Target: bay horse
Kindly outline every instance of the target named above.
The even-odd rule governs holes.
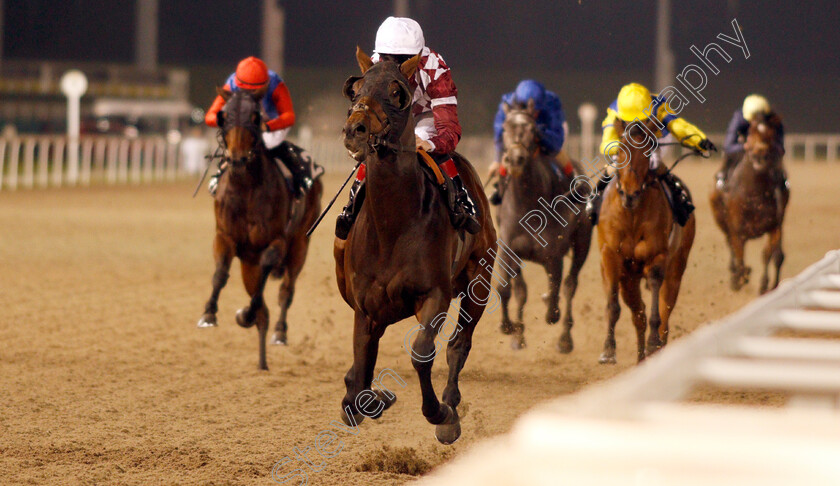
[[[607,299],[606,311],[608,327],[603,351],[599,363],[615,363],[615,326],[620,314],[619,290],[626,305],[630,308],[637,337],[637,361],[641,361],[667,343],[669,331],[669,319],[677,300],[682,278],[695,235],[696,225],[695,215],[691,214],[683,227],[675,221],[663,189],[655,174],[650,169],[650,156],[645,153],[645,136],[640,126],[632,125],[628,131],[627,124],[619,119],[615,123],[616,130],[623,134],[619,142],[618,158],[614,164],[616,174],[605,188],[598,230],[598,242],[601,254],[601,271]],[[651,295],[651,312],[648,320],[640,289],[641,278],[646,279]],[[656,128],[649,118],[644,122],[649,132],[656,133]],[[648,323],[650,330],[645,348],[645,334]]]
[[[399,65],[387,59],[373,65],[369,56],[357,48],[356,56],[363,76],[348,78],[343,93],[353,102],[343,129],[344,144],[353,158],[366,164],[366,196],[353,226],[346,240],[335,239],[334,253],[338,288],[341,295],[354,312],[353,364],[345,376],[346,394],[342,401],[342,418],[347,425],[356,425],[366,416],[377,419],[393,402],[396,396],[379,392],[373,398],[370,391],[380,338],[389,325],[412,316],[421,323],[409,351],[421,385],[423,414],[429,423],[436,425],[436,437],[441,443],[450,444],[460,436],[458,376],[469,354],[474,329],[490,297],[490,282],[496,247],[496,235],[478,176],[466,159],[455,153],[453,157],[464,183],[476,202],[482,229],[474,236],[451,227],[446,202],[436,182],[429,180],[421,167],[415,147],[414,121],[411,114],[412,96],[408,80],[415,75],[420,57],[416,55]],[[449,337],[446,355],[450,373],[440,403],[434,390],[431,375],[438,331],[446,324],[442,322],[452,299],[461,296],[456,329]]]
[[[777,134],[781,126],[781,119],[775,112],[768,115],[759,114],[751,121],[740,162],[732,170],[724,187],[716,187],[709,196],[716,223],[724,233],[731,253],[730,268],[732,290],[738,290],[749,281],[750,268],[744,265],[744,249],[746,241],[767,234],[768,238],[763,253],[764,270],[759,289],[760,295],[779,284],[781,266],[784,260],[784,253],[782,249],[782,227],[790,192],[785,182],[785,172],[782,162],[783,148],[776,146]],[[773,285],[769,287],[769,263],[772,258],[775,269]]]
[[[323,188],[321,181],[317,179],[301,201],[295,202],[293,192],[275,161],[270,158],[262,141],[262,119],[260,105],[263,93],[242,91],[234,93],[217,88],[218,93],[225,98],[222,136],[228,168],[221,177],[214,200],[216,228],[213,249],[216,269],[212,279],[212,293],[205,307],[205,312],[198,322],[198,327],[216,327],[219,294],[228,280],[230,266],[234,257],[239,257],[244,285],[251,298],[249,304],[236,313],[236,322],[245,329],[256,324],[259,338],[259,369],[266,370],[266,337],[270,315],[263,298],[264,287],[270,274],[282,278],[279,293],[280,312],[272,342],[278,344],[287,344],[287,313],[295,292],[295,284],[306,258],[309,242],[306,231],[320,213],[320,201]]]
[[[539,151],[535,104],[531,99],[525,108],[512,108],[507,104],[502,105],[506,116],[503,128],[504,151],[502,158],[509,171],[507,186],[497,216],[501,238],[519,258],[538,263],[546,270],[549,282],[549,292],[543,296],[548,306],[545,319],[549,325],[560,321],[560,292],[562,281],[565,306],[562,333],[557,344],[559,352],[568,353],[573,349],[571,330],[573,324],[572,303],[577,287],[579,274],[589,252],[592,234],[592,224],[585,210],[585,200],[577,201],[572,197],[572,178],[554,169],[555,158]],[[513,334],[511,344],[514,349],[519,349],[525,345],[522,317],[527,297],[527,288],[523,274],[517,273],[509,282],[497,281],[496,286],[502,301],[502,333]],[[539,234],[550,235],[540,242],[521,222],[532,210],[551,205],[550,215],[541,212],[545,226]],[[503,252],[497,257],[500,268],[515,269],[518,262],[507,252]],[[508,308],[512,291],[516,296],[519,305],[516,325],[511,321]],[[564,257],[571,252],[572,257],[569,272],[563,282]]]

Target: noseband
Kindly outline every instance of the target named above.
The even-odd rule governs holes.
[[[391,121],[378,102],[374,103],[373,107],[369,102],[372,98],[366,96],[363,97],[351,107],[348,113],[348,117],[356,112],[363,112],[365,116],[374,118],[383,129],[377,133],[370,132],[367,143],[372,150],[375,151],[382,147],[396,151],[413,152],[417,151],[415,146],[408,147],[388,140],[388,137],[392,130],[392,126]],[[405,109],[410,109],[410,105]]]

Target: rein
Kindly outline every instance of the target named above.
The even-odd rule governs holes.
[[[375,152],[380,147],[384,147],[391,150],[399,152],[416,152],[416,147],[410,147],[395,143],[386,138],[390,134],[392,127],[390,120],[379,106],[373,107],[363,101],[359,101],[351,108],[350,112],[361,111],[367,115],[375,118],[384,129],[378,133],[371,133],[368,139],[368,144]]]

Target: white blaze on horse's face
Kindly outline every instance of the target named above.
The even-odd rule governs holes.
[[[525,165],[531,156],[536,150],[536,125],[535,120],[532,115],[525,111],[519,110],[512,110],[508,112],[503,129],[503,139],[505,150],[503,157],[503,162],[509,167],[512,177],[519,177]]]

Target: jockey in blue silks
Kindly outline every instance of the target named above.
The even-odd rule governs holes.
[[[538,143],[542,152],[547,155],[556,157],[561,151],[566,136],[567,128],[565,116],[560,99],[555,93],[545,89],[544,85],[536,80],[527,79],[520,82],[514,91],[502,95],[498,110],[494,120],[494,136],[496,151],[496,160],[491,167],[491,174],[498,172],[501,181],[506,175],[506,168],[500,164],[503,147],[502,131],[506,116],[503,108],[505,104],[515,107],[524,107],[529,100],[533,100],[537,111],[537,120]],[[497,205],[501,203],[501,194],[498,183],[495,192],[490,198],[490,202]],[[574,170],[567,159],[562,168],[567,176]]]

